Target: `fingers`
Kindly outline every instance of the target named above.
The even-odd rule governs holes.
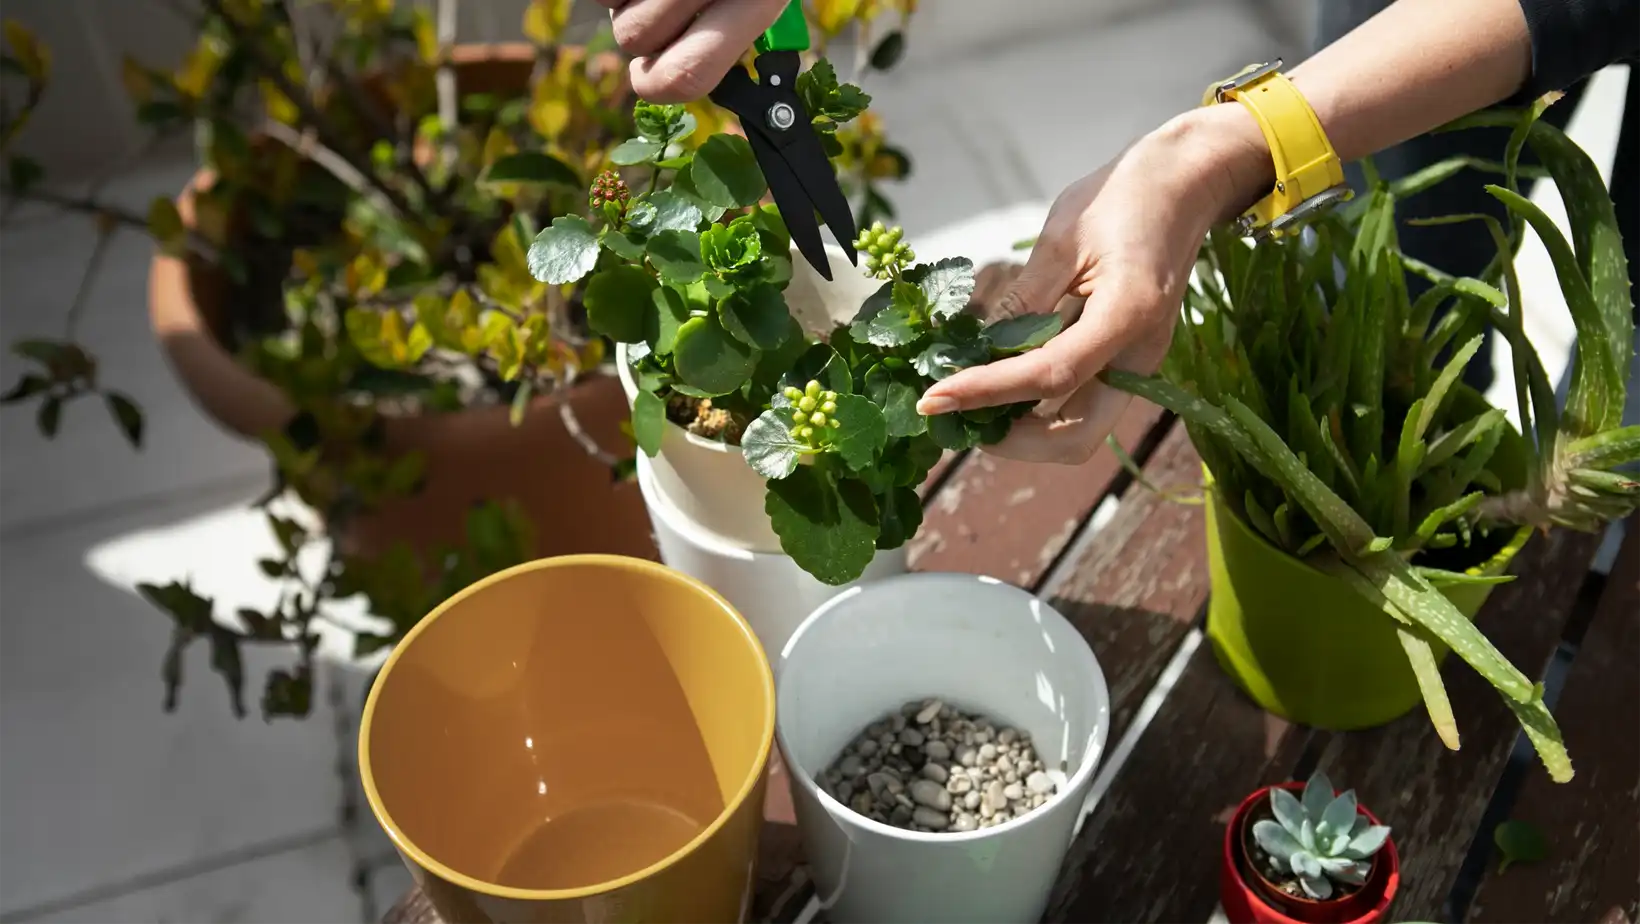
[[[1077,321],[1040,348],[1024,354],[964,370],[930,387],[917,404],[917,412],[929,415],[1018,402],[1061,398],[1074,393],[1109,363],[1114,354],[1139,335],[1132,321],[1140,315],[1128,302],[1144,297],[1135,288],[1113,280],[1097,287]]]
[[[786,4],[786,0],[711,0],[675,39],[656,52],[641,55],[632,61],[630,71],[633,89],[641,98],[658,103],[685,102],[705,97],[753,44],[755,39],[774,22]],[[695,0],[665,0],[670,5],[693,4]],[[662,0],[639,0],[639,4],[658,3]]]
[[[621,48],[634,57],[653,54],[662,51],[682,34],[694,18],[710,0],[630,0],[614,8],[611,19],[614,37]],[[618,0],[606,0],[612,4]]]
[[[1094,379],[1082,387],[1067,400],[1056,418],[1028,416],[1014,422],[1007,437],[1001,442],[983,449],[990,454],[1022,461],[1076,465],[1084,463],[1097,452],[1131,403],[1132,396]]]

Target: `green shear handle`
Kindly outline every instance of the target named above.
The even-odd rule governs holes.
[[[810,37],[802,5],[802,0],[790,0],[776,21],[755,41],[755,48],[758,53],[777,51],[800,52],[810,48]]]

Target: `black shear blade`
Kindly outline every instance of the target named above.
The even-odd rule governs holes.
[[[858,257],[852,246],[856,231],[851,210],[815,132],[810,116],[795,88],[799,64],[796,53],[770,51],[757,59],[760,82],[754,82],[744,68],[734,67],[711,94],[713,101],[736,113],[793,240],[808,261],[827,281],[833,279],[815,215],[817,211],[853,264],[858,265]],[[775,108],[785,108],[785,128],[775,126]]]

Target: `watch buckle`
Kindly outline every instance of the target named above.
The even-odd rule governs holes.
[[[1225,99],[1225,94],[1248,85],[1272,73],[1279,71],[1283,66],[1283,61],[1280,57],[1270,62],[1252,65],[1240,73],[1217,85],[1213,89],[1215,101],[1222,103]]]

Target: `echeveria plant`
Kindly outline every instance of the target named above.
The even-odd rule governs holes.
[[[804,569],[825,583],[840,584],[858,577],[878,550],[899,547],[918,529],[923,513],[916,489],[943,452],[1000,440],[1029,404],[925,418],[914,407],[925,387],[957,370],[1038,346],[1060,329],[1058,316],[1028,316],[986,326],[964,311],[975,286],[973,264],[960,257],[919,265],[899,230],[872,223],[855,243],[870,275],[885,280],[850,323],[829,331],[806,331],[791,314],[783,294],[792,274],[789,236],[776,208],[763,203],[767,188],[748,142],[734,134],[714,134],[690,151],[681,143],[695,131],[695,119],[681,107],[638,104],[634,120],[640,135],[616,149],[616,160],[649,167],[645,192],[633,196],[610,175],[595,185],[595,221],[562,217],[536,238],[529,257],[538,278],[557,285],[586,278],[587,321],[594,330],[627,345],[639,391],[633,407],[633,435],[644,453],[656,455],[668,423],[741,446],[748,463],[768,480],[765,507],[784,550]],[[798,88],[821,131],[828,133],[862,113],[870,98],[837,78],[823,60],[801,76]]]
[[[1339,890],[1334,886],[1359,887],[1365,883],[1372,866],[1372,859],[1388,841],[1390,827],[1374,824],[1359,811],[1353,789],[1337,795],[1325,773],[1316,771],[1303,789],[1302,800],[1283,788],[1271,788],[1269,802],[1275,820],[1258,820],[1251,829],[1255,842],[1266,855],[1275,875],[1294,878],[1305,895],[1314,900],[1328,900]]]
[[[1551,98],[1523,113],[1484,113],[1460,123],[1514,126],[1503,164],[1464,160],[1438,164],[1393,184],[1378,182],[1355,208],[1324,218],[1310,235],[1263,242],[1254,247],[1218,231],[1205,244],[1161,377],[1107,371],[1107,381],[1180,413],[1225,505],[1277,547],[1347,581],[1394,622],[1437,732],[1451,749],[1459,746],[1456,722],[1441,679],[1435,645],[1449,646],[1501,693],[1556,781],[1570,780],[1573,771],[1554,719],[1543,702],[1543,688],[1509,662],[1439,590],[1447,585],[1508,580],[1465,573],[1507,545],[1523,527],[1595,529],[1640,505],[1640,426],[1621,427],[1634,330],[1628,275],[1614,208],[1592,160],[1560,131],[1537,119]],[[1489,216],[1461,215],[1433,222],[1479,222],[1498,244],[1500,256],[1481,278],[1456,278],[1412,259],[1399,250],[1394,219],[1395,201],[1452,177],[1468,166],[1502,173],[1506,184],[1486,187],[1511,213],[1509,227]],[[1546,245],[1579,336],[1565,413],[1525,331],[1512,253],[1528,222]],[[1459,379],[1490,323],[1511,346],[1522,436]],[[1528,144],[1563,194],[1572,240],[1518,190],[1519,153]],[[1407,271],[1430,278],[1432,286],[1415,300],[1408,297]]]

